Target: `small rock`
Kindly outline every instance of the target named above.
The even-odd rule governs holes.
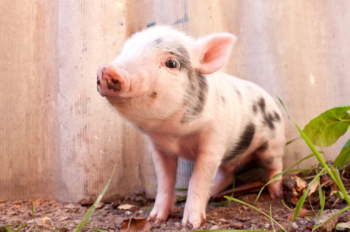
[[[255,219],[252,219],[249,221],[253,224],[257,224],[259,222]]]
[[[144,197],[140,196],[136,196],[138,197],[135,197],[135,201],[138,202],[142,202],[146,201]]]
[[[140,210],[136,213],[138,213],[140,215],[144,214],[144,211]]]
[[[182,226],[181,225],[180,222],[175,222],[175,226],[178,227]]]
[[[14,208],[19,209],[21,208],[21,205],[14,205]]]
[[[227,220],[226,220],[222,218],[218,220],[221,221],[219,222],[226,224],[228,223]]]
[[[298,228],[298,226],[296,222],[293,222],[292,225],[293,228],[297,230]]]
[[[277,213],[276,211],[277,215],[284,215],[285,214],[284,210],[280,209],[277,209]]]
[[[160,224],[159,223],[151,222],[152,227],[155,228],[160,228]]]
[[[243,228],[246,229],[247,229],[251,227],[252,223],[250,221],[246,221],[245,223],[244,221]]]
[[[210,230],[217,230],[219,228],[217,227],[219,226],[215,225],[211,227]]]
[[[264,223],[263,222],[259,222],[257,225],[258,228],[263,228],[264,227]]]
[[[230,226],[234,229],[242,229],[243,228],[243,224],[239,222],[235,223],[231,223]]]
[[[167,223],[163,223],[161,226],[162,229],[165,229],[167,225],[165,224]]]
[[[126,215],[128,216],[132,214],[131,213],[130,211],[126,211],[125,214]]]
[[[119,202],[116,201],[110,204],[114,209],[118,207],[120,205]]]
[[[100,208],[104,207],[105,204],[101,202],[96,205],[96,209],[102,209]]]
[[[243,218],[236,218],[239,220],[243,222],[246,222],[251,220],[251,218],[250,217],[247,217]]]

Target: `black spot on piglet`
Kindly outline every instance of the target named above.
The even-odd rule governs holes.
[[[248,123],[234,148],[227,156],[225,156],[222,162],[223,163],[231,160],[235,158],[236,156],[244,154],[249,147],[254,137],[255,133],[255,128],[254,124],[250,123]]]
[[[258,107],[259,105],[263,118],[263,123],[268,126],[272,131],[273,129],[274,131],[275,127],[273,123],[275,121],[280,121],[280,117],[279,116],[275,111],[273,116],[271,113],[266,112],[266,108],[265,101],[263,97],[260,97],[258,103]]]

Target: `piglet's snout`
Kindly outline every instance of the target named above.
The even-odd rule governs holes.
[[[97,89],[99,93],[103,96],[113,96],[117,97],[123,95],[123,93],[128,92],[130,87],[130,83],[129,78],[127,72],[123,69],[114,65],[110,64],[105,64],[99,67],[97,74]]]

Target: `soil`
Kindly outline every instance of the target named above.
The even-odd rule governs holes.
[[[8,201],[0,201],[0,226],[28,223],[21,231],[41,231],[50,231],[54,230],[63,231],[73,231],[90,207],[77,204],[72,204],[60,203],[55,201],[42,199],[34,200]],[[218,207],[208,204],[206,212],[206,221],[202,225],[199,230],[225,230],[229,229],[250,230],[273,230],[270,219],[255,210],[236,202],[232,202],[223,207]],[[135,218],[147,218],[155,201],[145,199],[143,191],[136,191],[135,193],[127,197],[122,201],[114,202],[110,204],[100,204],[93,214],[87,227],[101,229],[110,232],[119,231],[124,219]],[[286,229],[290,226],[292,211],[284,206],[280,199],[271,200],[267,193],[263,193],[257,203],[253,204],[258,194],[248,194],[238,197],[240,200],[253,205],[269,215],[271,206],[273,218]],[[182,227],[181,222],[185,202],[178,202],[175,207],[175,212],[170,216],[166,222],[158,224],[151,222],[151,231],[192,231],[191,227]],[[311,231],[315,221],[312,210],[303,210],[311,215],[298,218],[291,226],[291,231]],[[334,202],[328,204],[331,208],[325,211],[326,217],[328,217],[346,206],[345,202],[337,200],[333,197],[327,197],[327,202]],[[330,228],[323,228],[319,231],[334,231],[334,225],[339,222],[346,222],[350,221],[350,213],[349,211],[342,214],[333,221]],[[118,209],[118,205],[131,204],[137,206],[128,210]],[[11,227],[12,231],[18,229],[20,225]],[[276,231],[280,228],[274,222],[274,228]],[[32,203],[33,204],[35,223],[32,214]],[[87,228],[82,231],[95,231]],[[0,232],[7,231],[3,227]]]

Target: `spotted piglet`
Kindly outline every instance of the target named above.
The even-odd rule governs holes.
[[[269,179],[282,171],[282,159],[285,144],[284,125],[280,111],[271,97],[262,89],[253,83],[219,72],[228,59],[233,45],[236,39],[232,34],[226,33],[214,34],[195,40],[184,33],[166,26],[151,28],[137,33],[127,40],[119,56],[110,63],[102,65],[98,70],[97,79],[97,89],[117,110],[121,116],[137,129],[148,136],[153,144],[154,150],[153,159],[156,170],[158,185],[157,195],[154,207],[149,216],[149,220],[160,222],[166,220],[169,213],[173,211],[175,199],[174,190],[178,157],[196,162],[190,181],[182,223],[184,227],[190,222],[194,228],[198,228],[206,217],[205,211],[208,199],[226,188],[233,182],[233,171],[236,166],[253,158],[258,158],[265,164]],[[280,182],[273,182],[268,186],[270,197],[275,198],[281,196],[282,187]]]

